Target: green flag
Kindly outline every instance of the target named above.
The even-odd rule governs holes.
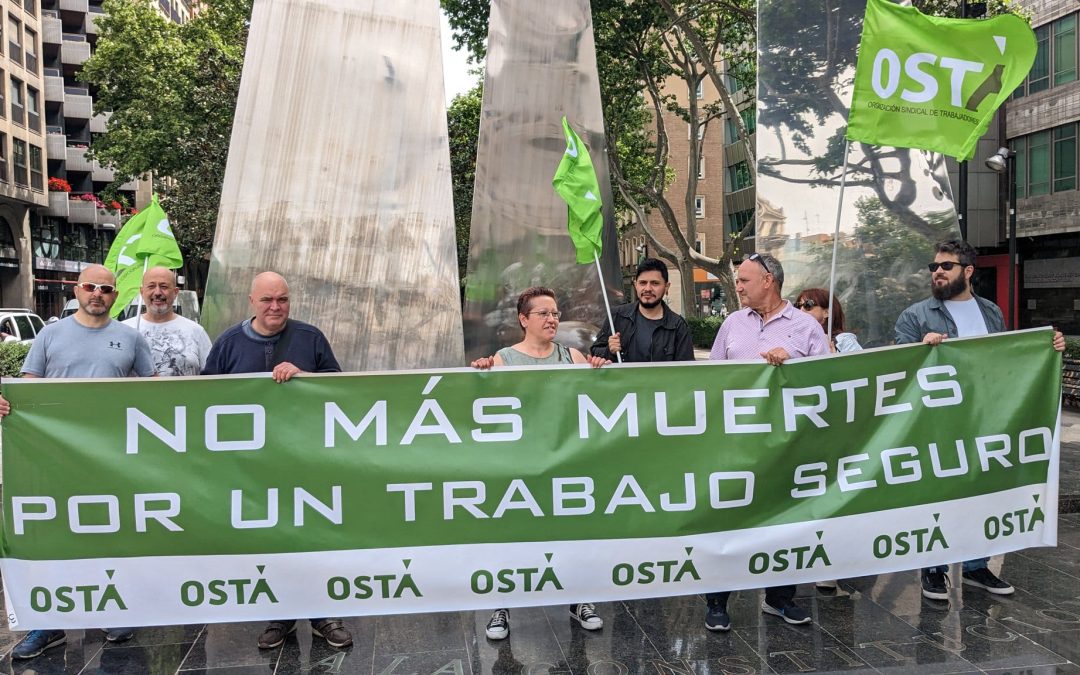
[[[563,117],[562,122],[567,144],[567,148],[553,179],[552,183],[556,191],[568,205],[568,229],[576,250],[577,264],[590,264],[602,253],[602,241],[603,219],[599,185],[589,153],[585,145]]]
[[[1010,13],[983,20],[928,17],[911,6],[901,6],[885,0],[868,0],[865,15],[846,138],[876,145],[916,148],[939,152],[963,161],[972,158],[978,139],[985,133],[994,112],[1023,80],[1033,64],[1037,49],[1035,36],[1025,20]]]
[[[151,204],[128,221],[117,236],[106,259],[105,266],[116,274],[118,294],[110,314],[117,317],[138,294],[144,271],[149,268],[158,266],[174,269],[183,266],[183,260],[166,214],[158,203],[158,198],[154,194]]]

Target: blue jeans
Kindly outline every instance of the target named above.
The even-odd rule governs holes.
[[[962,562],[962,571],[966,573],[986,568],[988,565],[989,557],[985,557],[969,561]],[[943,565],[925,569],[924,571],[933,572],[946,573],[948,570],[948,565]]]

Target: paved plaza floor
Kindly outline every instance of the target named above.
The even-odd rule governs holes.
[[[744,591],[733,596],[729,607],[733,625],[729,633],[708,634],[703,625],[705,603],[701,595],[596,605],[606,623],[602,631],[586,632],[571,620],[565,606],[512,610],[510,616],[511,636],[498,643],[483,635],[488,612],[458,612],[345,619],[355,638],[353,647],[338,651],[313,638],[305,622],[279,649],[259,650],[255,643],[264,623],[219,624],[145,628],[126,644],[106,644],[101,630],[70,631],[68,643],[29,661],[11,661],[9,652],[21,635],[0,627],[0,673],[51,674],[118,674],[213,673],[221,675],[335,673],[373,675],[699,675],[826,672],[1080,674],[1080,513],[1080,413],[1066,412],[1062,426],[1061,498],[1062,511],[1058,548],[1031,549],[992,559],[991,568],[1018,589],[1014,595],[1002,598],[964,585],[952,588],[948,602],[922,599],[916,571],[844,580],[837,591],[819,591],[811,585],[800,586],[797,601],[810,611],[815,622],[807,626],[790,626],[760,612],[761,592]],[[958,566],[953,566],[950,577],[958,580]]]

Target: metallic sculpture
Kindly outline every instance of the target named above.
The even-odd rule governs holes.
[[[286,276],[295,297],[293,317],[314,323],[326,332],[344,369],[355,370],[463,366],[460,303],[447,129],[444,101],[437,0],[382,2],[375,0],[258,0],[255,4],[233,131],[205,302],[204,323],[212,336],[247,316],[249,284],[255,273],[269,268]]]
[[[620,275],[589,0],[554,0],[547,2],[492,0],[482,114],[478,147],[465,308],[466,358],[488,355],[522,337],[515,310],[517,295],[528,286],[543,285],[555,289],[564,315],[557,341],[580,348],[588,346],[604,319],[603,291],[616,302],[621,299],[622,280]],[[589,148],[601,187],[605,224],[603,265],[606,289],[601,289],[595,266],[575,264],[574,250],[566,229],[567,206],[555,193],[550,183],[566,147],[560,121],[564,114]]]
[[[785,295],[791,297],[807,286],[828,287],[846,124],[865,0],[761,0],[758,5],[758,122],[756,135],[758,163],[756,250],[776,255],[786,267]],[[914,150],[888,148],[852,143],[839,239],[837,294],[863,345],[875,346],[891,342],[893,322],[904,307],[929,295],[925,264],[932,259],[933,242],[960,234],[945,162],[940,155]]]

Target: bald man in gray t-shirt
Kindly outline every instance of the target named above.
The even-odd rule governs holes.
[[[22,372],[32,376],[52,378],[111,378],[137,376],[145,377],[154,375],[153,361],[148,343],[138,331],[117,321],[111,321],[101,328],[91,328],[79,323],[72,314],[61,321],[47,326],[36,338],[22,366]]]

